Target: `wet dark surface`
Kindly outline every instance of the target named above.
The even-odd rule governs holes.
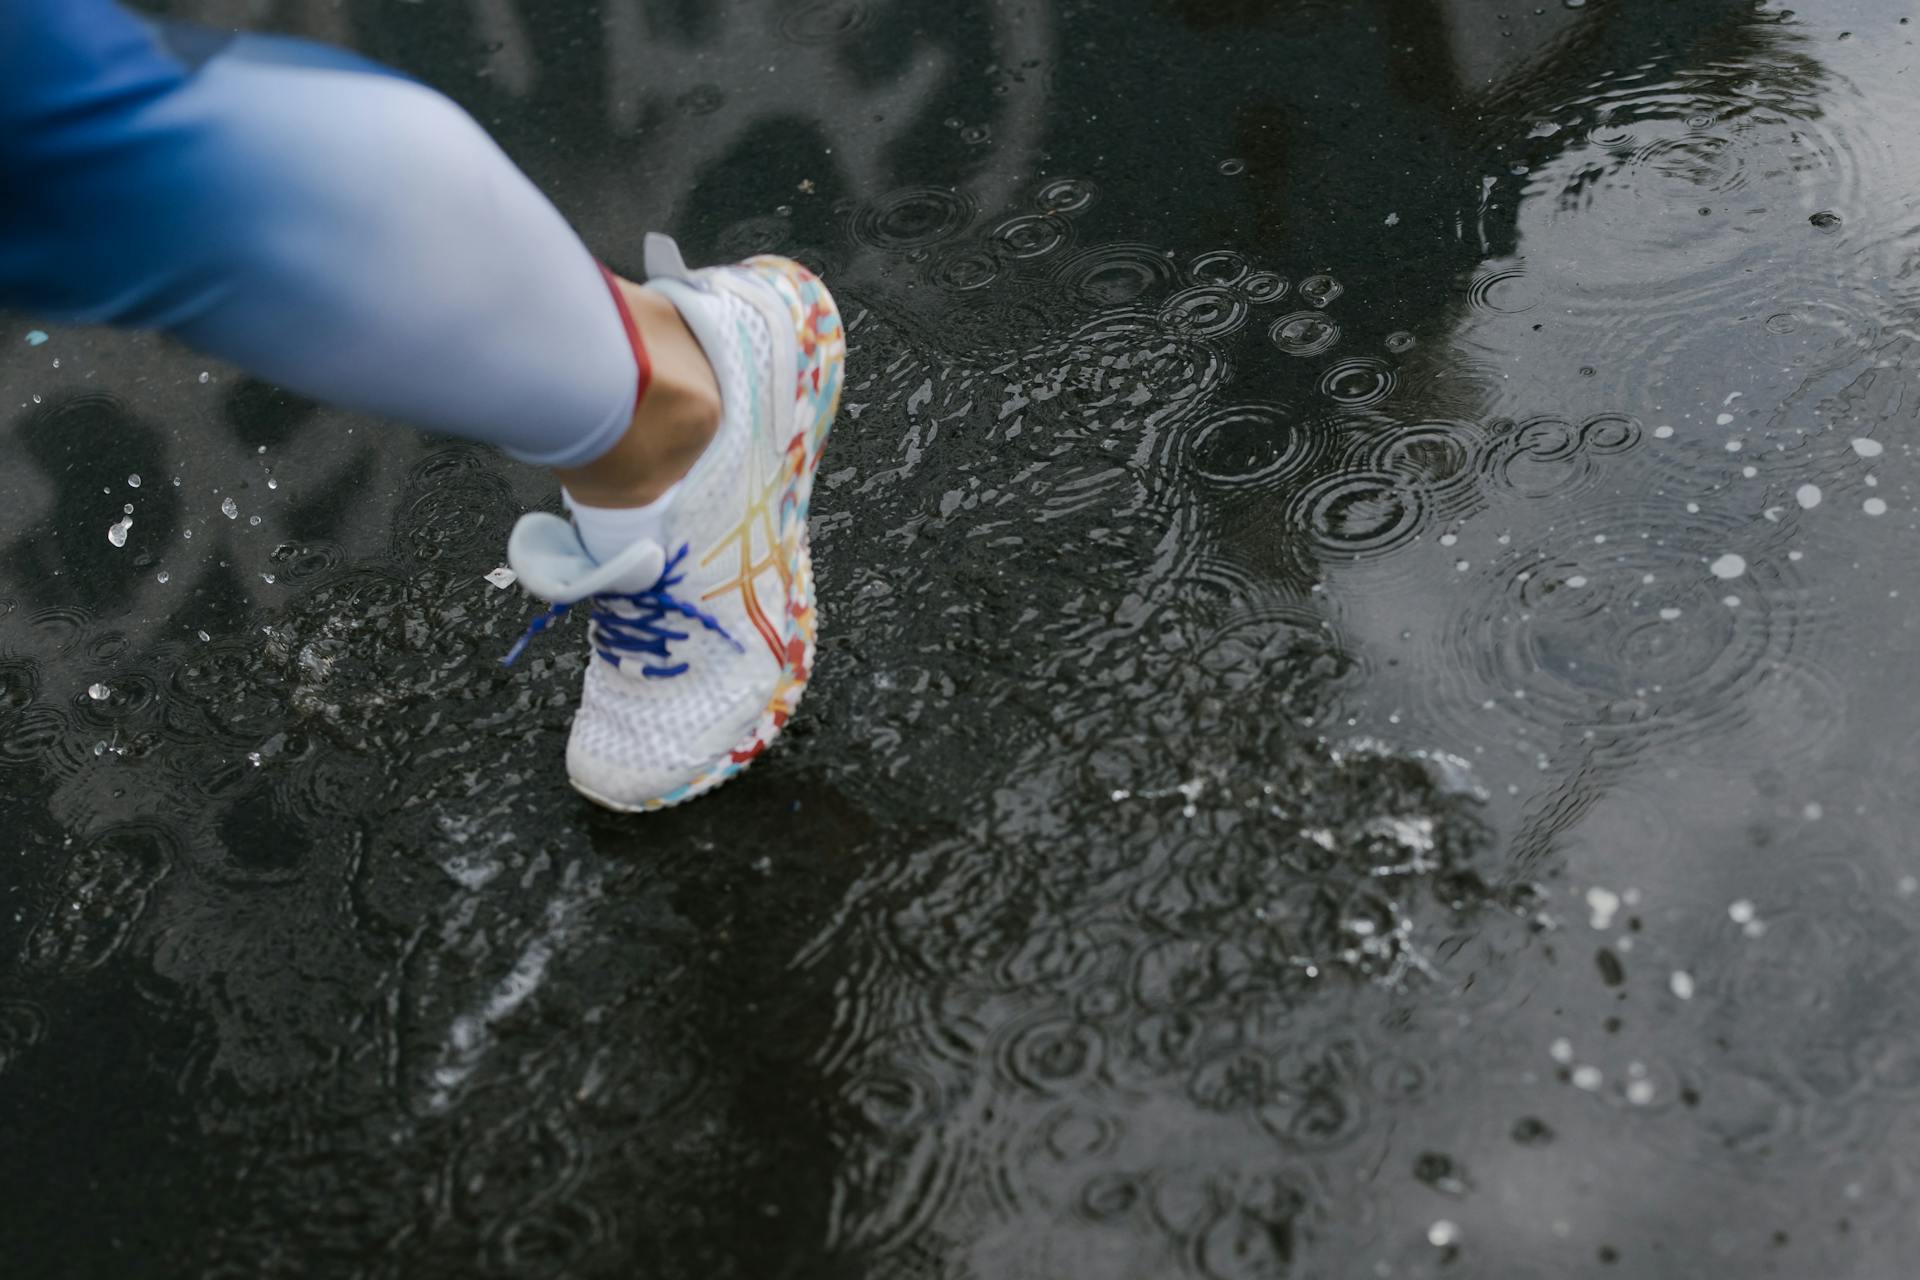
[[[557,496],[546,478],[487,454],[301,402],[155,339],[8,325],[0,343],[0,1134],[6,1276],[1153,1278],[1911,1276],[1920,1131],[1920,948],[1914,430],[1920,387],[1911,31],[1898,4],[1604,3],[959,3],[233,3],[171,12],[342,39],[447,89],[488,125],[615,265],[635,270],[642,229],[672,229],[694,260],[778,248],[824,270],[851,324],[849,396],[814,504],[824,646],[805,714],[770,757],[711,799],[644,821],[599,814],[564,787],[560,755],[581,657],[556,643],[507,674],[496,665],[531,606],[486,584],[514,516]]]

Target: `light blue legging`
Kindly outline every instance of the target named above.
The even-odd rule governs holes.
[[[440,94],[363,59],[313,43],[149,23],[108,0],[0,0],[0,305],[61,321],[160,329],[262,377],[313,397],[497,444],[523,461],[562,467],[586,463],[612,447],[631,420],[640,374],[622,317],[597,263],[564,220],[472,119]]]

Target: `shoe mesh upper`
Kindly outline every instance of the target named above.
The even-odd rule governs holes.
[[[662,537],[670,552],[684,542],[691,547],[684,580],[673,593],[712,614],[745,650],[744,654],[690,618],[669,624],[689,637],[671,644],[669,659],[629,657],[618,671],[595,655],[584,685],[569,752],[575,766],[609,774],[602,784],[612,786],[619,775],[679,773],[711,762],[713,755],[734,745],[730,732],[746,733],[774,688],[781,672],[735,590],[706,600],[707,592],[738,577],[741,562],[737,539],[709,564],[701,564],[722,540],[734,539],[761,482],[781,463],[772,428],[785,424],[788,414],[773,396],[773,339],[761,312],[727,291],[708,296],[724,311],[726,329],[736,340],[733,360],[720,363],[727,377],[722,387],[723,421],[711,446],[681,487]],[[777,626],[785,613],[776,575],[766,574],[758,582],[762,608]],[[641,676],[642,665],[669,666],[685,662],[689,669],[669,679]],[[765,554],[764,537],[750,548],[751,555]],[[773,422],[755,420],[771,407]],[[716,729],[726,741],[712,742]]]

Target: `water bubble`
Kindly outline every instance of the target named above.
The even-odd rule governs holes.
[[[1867,515],[1878,516],[1885,514],[1888,509],[1888,505],[1883,499],[1876,497],[1870,497],[1863,501],[1862,508]]]
[[[1881,442],[1870,438],[1856,437],[1850,440],[1850,447],[1855,454],[1862,458],[1873,458],[1882,456],[1884,448]]]
[[[49,340],[49,335],[43,331],[36,329],[28,332],[25,337],[26,343],[31,346],[41,346]]]
[[[1428,1241],[1436,1248],[1445,1248],[1457,1245],[1462,1235],[1457,1225],[1450,1221],[1442,1219],[1431,1224],[1427,1232]]]
[[[133,522],[130,516],[126,516],[121,520],[110,526],[107,532],[107,538],[114,547],[124,547],[127,541],[129,532]]]
[[[1818,485],[1808,483],[1800,486],[1796,491],[1795,495],[1796,501],[1801,508],[1810,510],[1820,505],[1823,498],[1822,491]]]
[[[198,376],[198,381],[202,384],[206,384],[210,382],[211,378],[210,373],[206,371],[202,371]]]
[[[1669,987],[1673,995],[1680,1000],[1690,1000],[1695,992],[1695,981],[1689,973],[1683,970],[1675,970],[1670,974]]]
[[[1296,312],[1281,317],[1274,321],[1269,331],[1271,339],[1277,348],[1289,356],[1308,357],[1324,353],[1338,342],[1340,335],[1339,325],[1317,312]]]
[[[140,487],[141,483],[141,477],[137,474],[130,474],[127,478],[126,482],[129,487],[136,488]]]
[[[229,519],[237,519],[239,511],[236,501],[229,495],[221,503],[221,512]]]
[[[1324,273],[1310,276],[1300,281],[1296,289],[1296,295],[1302,300],[1317,308],[1324,308],[1339,298],[1344,292],[1344,287],[1332,276]]]
[[[1710,570],[1715,577],[1726,580],[1736,579],[1743,576],[1747,571],[1747,563],[1743,557],[1736,553],[1726,553],[1714,560],[1710,566]]]
[[[161,584],[166,584],[170,579],[170,573],[165,570],[161,570],[156,575],[156,581]]]
[[[1219,173],[1225,176],[1237,176],[1245,172],[1247,166],[1244,160],[1237,158],[1228,158],[1220,161],[1217,167]]]
[[[87,692],[89,697],[96,701],[104,701],[110,696],[111,691],[105,683],[96,683],[88,687]]]

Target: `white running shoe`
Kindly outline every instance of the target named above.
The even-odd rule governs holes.
[[[571,523],[547,512],[524,515],[512,532],[507,557],[522,586],[555,606],[534,621],[507,661],[574,604],[590,599],[590,659],[565,758],[573,786],[596,803],[621,811],[650,811],[695,797],[738,773],[771,743],[796,710],[814,661],[816,622],[806,525],[812,482],[841,392],[845,340],[835,303],[820,281],[797,263],[769,255],[734,266],[689,271],[670,238],[650,234],[646,246],[647,284],[676,301],[702,294],[702,299],[679,309],[714,367],[722,398],[722,421],[714,439],[670,497],[661,522],[662,542],[642,540],[602,564],[590,558]]]

